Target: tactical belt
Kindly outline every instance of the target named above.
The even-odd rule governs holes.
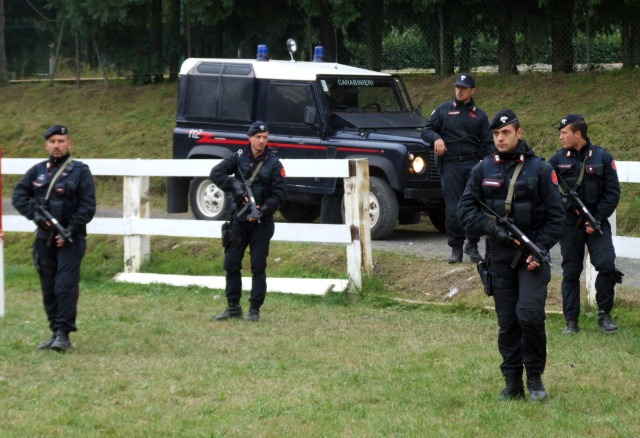
[[[441,157],[443,162],[445,163],[456,162],[460,162],[474,160],[478,160],[481,158],[479,153],[474,153],[470,154],[450,155],[444,155]]]

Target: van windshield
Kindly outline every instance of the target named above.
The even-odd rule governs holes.
[[[390,77],[343,77],[321,78],[320,82],[328,107],[334,112],[404,112],[406,109],[399,93],[398,87],[394,79]]]

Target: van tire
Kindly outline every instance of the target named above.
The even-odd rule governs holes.
[[[230,217],[232,204],[231,195],[223,191],[218,187],[208,178],[197,177],[192,180],[189,193],[189,198],[192,211],[195,218],[201,220],[226,220]]]

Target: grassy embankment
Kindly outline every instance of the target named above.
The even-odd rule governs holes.
[[[91,236],[84,265],[79,320],[80,332],[72,337],[76,347],[66,356],[32,351],[47,335],[37,282],[28,254],[30,236],[11,233],[5,238],[6,316],[0,320],[0,431],[3,436],[332,436],[515,436],[639,436],[640,413],[634,407],[640,395],[637,384],[640,331],[636,290],[622,286],[615,316],[622,330],[609,338],[597,332],[595,311],[585,308],[580,335],[570,338],[561,336],[562,317],[553,313],[548,318],[549,356],[545,378],[552,400],[540,407],[527,402],[497,403],[494,399],[502,384],[499,373],[495,317],[478,285],[450,306],[400,304],[391,298],[420,298],[446,283],[438,276],[449,267],[444,261],[375,252],[376,272],[359,296],[296,297],[273,294],[266,300],[262,324],[216,323],[212,314],[224,306],[223,292],[197,288],[146,287],[116,284],[109,279],[122,268],[122,239]],[[89,158],[169,158],[176,85],[136,88],[118,84],[107,90],[97,86],[70,87],[20,86],[0,89],[0,143],[8,157],[43,157],[42,131],[52,123],[66,123],[73,132],[75,156]],[[528,140],[547,157],[557,146],[557,119],[570,111],[586,114],[594,141],[610,148],[618,160],[638,160],[638,102],[627,91],[635,89],[640,72],[569,76],[525,75],[516,78],[480,77],[477,101],[489,114],[506,105],[518,111]],[[222,275],[219,244],[197,239],[154,239],[149,272]],[[344,250],[327,246],[275,244],[269,260],[271,276],[336,277],[344,274]],[[427,112],[451,94],[450,80],[410,76],[408,80],[414,101]],[[638,202],[625,185],[626,204],[627,234],[637,233]],[[100,198],[117,205],[120,191],[117,180],[98,180]],[[161,204],[163,184],[152,184],[157,205]],[[474,267],[465,264],[470,277]]]

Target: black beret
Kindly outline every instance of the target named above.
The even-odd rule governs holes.
[[[491,121],[489,125],[489,129],[492,130],[499,129],[505,126],[513,123],[519,120],[518,119],[514,111],[507,109],[502,109],[497,113]]]
[[[249,128],[247,132],[247,136],[250,137],[258,133],[267,132],[269,131],[267,124],[261,121],[255,121]]]
[[[568,114],[567,116],[562,119],[561,119],[558,130],[560,130],[567,126],[579,121],[583,121],[584,123],[584,119],[582,115],[576,114]]]
[[[475,88],[476,84],[475,79],[471,74],[464,72],[457,75],[455,81],[454,80],[454,85],[469,88]]]
[[[54,125],[47,129],[44,135],[45,140],[54,135],[68,135],[69,133],[68,129],[65,126],[61,125]]]

